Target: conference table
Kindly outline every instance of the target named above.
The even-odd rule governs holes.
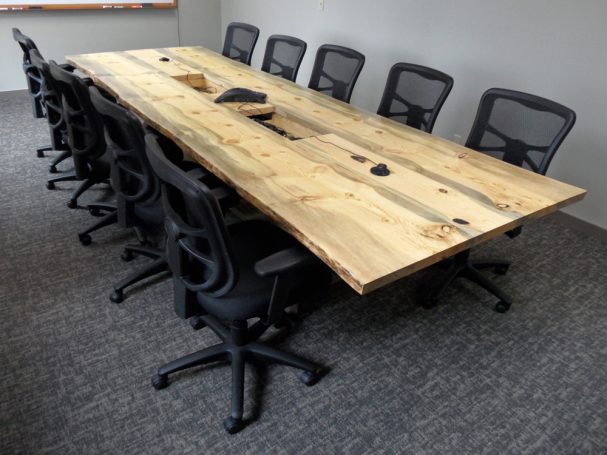
[[[66,60],[119,100],[120,104],[139,115],[145,122],[176,142],[188,155],[235,189],[242,197],[300,241],[358,293],[367,294],[397,280],[525,224],[529,219],[542,217],[583,198],[586,190],[523,169],[331,98],[317,92],[234,61],[203,47],[178,47],[68,56]],[[227,89],[241,86],[268,94],[266,104],[240,103],[215,104],[213,100]],[[384,176],[370,172],[385,163],[390,173]]]

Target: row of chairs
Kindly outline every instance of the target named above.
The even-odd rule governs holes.
[[[247,423],[243,418],[245,363],[266,362],[283,364],[302,370],[300,380],[309,387],[318,381],[324,371],[316,363],[281,350],[260,339],[272,326],[287,331],[293,322],[285,309],[305,299],[314,299],[327,292],[331,276],[326,266],[290,236],[266,220],[240,221],[231,211],[239,201],[236,193],[199,165],[185,159],[180,149],[169,139],[146,125],[88,79],[80,77],[70,67],[45,60],[29,38],[15,30],[15,36],[24,47],[28,80],[34,75],[38,84],[32,96],[48,120],[52,136],[56,135],[70,152],[78,178],[86,179],[95,174],[94,182],[109,182],[116,198],[114,204],[90,204],[87,209],[101,220],[79,235],[84,245],[90,244],[90,234],[106,226],[118,224],[122,228],[135,228],[139,244],[126,246],[121,259],[131,261],[137,255],[152,258],[150,264],[117,286],[112,296],[112,301],[121,302],[124,287],[164,271],[172,271],[175,311],[197,330],[207,326],[217,334],[221,343],[163,365],[152,379],[152,386],[159,390],[169,386],[168,376],[179,371],[212,362],[228,362],[232,369],[232,399],[229,417],[224,420],[224,428],[231,433],[237,432]],[[147,234],[159,227],[165,227],[165,238],[156,246],[150,243]]]
[[[173,273],[176,312],[198,329],[208,325],[222,340],[221,344],[185,357],[160,368],[153,380],[154,387],[160,389],[168,385],[168,375],[182,369],[218,360],[229,360],[233,366],[232,412],[224,424],[229,433],[237,431],[244,425],[242,416],[244,363],[249,360],[271,360],[303,369],[302,381],[309,385],[317,381],[322,371],[316,364],[258,343],[259,337],[272,325],[283,326],[289,322],[284,308],[293,303],[293,295],[305,295],[314,290],[313,299],[326,292],[330,281],[329,271],[293,239],[271,224],[259,221],[227,223],[226,218],[238,201],[236,194],[206,170],[184,159],[181,150],[167,138],[143,124],[135,115],[125,110],[87,79],[79,77],[69,65],[46,62],[31,39],[15,29],[14,35],[24,51],[24,69],[32,97],[34,115],[47,118],[54,146],[73,161],[75,173],[49,180],[51,184],[64,180],[79,180],[83,182],[68,204],[73,208],[82,188],[109,181],[116,195],[116,204],[92,204],[87,208],[100,220],[78,235],[83,245],[91,244],[91,233],[113,224],[135,229],[140,243],[125,247],[122,258],[128,261],[139,255],[151,258],[153,262],[116,285],[111,297],[114,302],[122,302],[126,288],[146,278],[167,270]],[[543,98],[510,90],[492,89],[484,94],[466,146],[544,174],[556,151],[573,126],[576,116],[570,109]],[[444,277],[434,282],[426,300],[428,306],[435,304],[439,294],[457,277],[469,278],[499,297],[498,311],[507,311],[511,303],[507,295],[479,272],[487,267],[498,273],[505,273],[510,263],[503,261],[471,261],[468,250],[447,263]],[[164,224],[166,231],[166,248],[149,245],[147,233]],[[424,120],[410,126],[431,131],[436,116],[425,112]],[[400,86],[403,75],[390,75],[388,86]],[[416,97],[426,98],[422,87],[415,86]],[[398,100],[406,110],[413,104]],[[259,318],[255,324],[246,324],[252,318]],[[381,102],[392,109],[393,102]]]
[[[511,90],[494,88],[487,91],[482,96],[475,120],[465,146],[544,175],[561,144],[576,122],[576,113],[570,109],[550,100],[533,95]],[[454,85],[453,77],[432,68],[408,63],[397,63],[391,68],[377,114],[425,132],[431,133],[439,113]],[[342,46],[324,45],[319,48],[313,68],[309,87],[345,102],[349,102],[355,84],[364,65],[365,56],[359,52]],[[441,293],[457,278],[467,278],[499,298],[496,308],[497,312],[507,312],[512,303],[511,298],[479,271],[487,268],[498,274],[506,274],[511,264],[504,260],[471,260],[469,250],[454,257],[449,263],[445,275],[437,282],[433,282],[425,296],[424,305],[428,307],[435,306]],[[268,40],[262,67],[263,71],[294,81],[306,50],[306,43],[298,38],[274,34]],[[222,55],[249,65],[260,32],[257,27],[242,23],[230,23],[227,29]],[[522,230],[518,229],[509,233],[510,238],[519,235]]]
[[[397,63],[390,70],[383,95],[378,110],[378,114],[426,132],[432,132],[436,119],[454,84],[453,77],[434,69],[410,63]],[[308,87],[344,102],[349,103],[356,83],[365,63],[365,56],[356,50],[337,45],[325,44],[318,49]],[[283,35],[272,35],[268,39],[261,69],[266,72],[295,82],[308,45],[299,38]],[[250,65],[253,52],[258,41],[259,29],[253,25],[242,23],[230,23],[227,28],[222,55],[245,64]]]

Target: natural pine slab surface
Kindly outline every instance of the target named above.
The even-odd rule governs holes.
[[[413,129],[230,60],[204,48],[190,47],[69,56],[68,61],[83,71],[151,125],[173,139],[193,158],[238,190],[240,194],[292,234],[324,261],[357,292],[364,294],[521,225],[531,218],[543,216],[583,198],[585,190],[518,168],[437,137]],[[245,87],[269,94],[265,106],[240,103],[217,105],[213,101],[217,95],[232,87]],[[286,131],[294,141],[282,136],[246,117],[262,115],[270,123]],[[370,169],[377,163],[387,163],[392,175],[381,177],[371,174]]]

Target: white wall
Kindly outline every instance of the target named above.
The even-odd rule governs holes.
[[[174,46],[178,45],[178,16],[180,19],[182,44],[198,44],[217,50],[221,43],[220,0],[179,0],[179,10],[148,10],[40,11],[0,12],[0,91],[15,90],[25,88],[25,81],[20,63],[22,54],[12,37],[11,27],[17,27],[35,41],[46,58],[63,61],[65,55],[92,52]]]
[[[324,42],[354,47],[366,55],[367,61],[351,103],[376,111],[390,65],[399,60],[431,66],[451,74],[455,80],[455,87],[436,123],[435,134],[451,139],[457,134],[467,137],[482,91],[495,86],[531,92],[565,104],[577,112],[579,121],[552,163],[549,175],[590,190],[586,200],[567,209],[569,213],[607,229],[607,82],[607,26],[607,2],[603,0],[572,1],[568,0],[326,0],[325,12],[318,11],[318,0],[222,0],[222,28],[232,21],[244,21],[261,28],[261,36],[252,66],[260,66],[267,36],[275,33],[295,35],[308,42],[309,50],[302,66],[298,82],[307,84],[316,48]]]

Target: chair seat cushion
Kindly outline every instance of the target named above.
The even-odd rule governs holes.
[[[239,276],[236,286],[227,294],[218,298],[212,297],[205,293],[197,293],[198,302],[205,311],[223,320],[242,320],[254,317],[262,317],[266,315],[270,301],[274,279],[270,277],[263,278],[255,273],[254,266],[257,261],[283,249],[295,246],[297,242],[282,230],[270,223],[258,220],[235,224],[228,227],[237,264]],[[296,279],[295,285],[300,280]]]

